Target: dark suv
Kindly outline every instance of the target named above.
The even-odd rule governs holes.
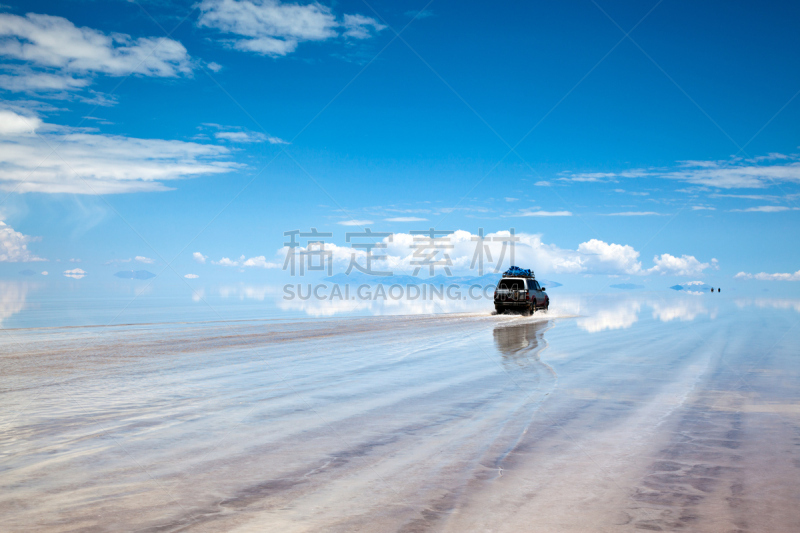
[[[503,277],[499,282],[494,294],[494,300],[495,308],[498,313],[502,313],[507,310],[514,310],[521,311],[526,314],[532,314],[539,309],[548,309],[549,305],[549,296],[544,292],[545,288],[540,286],[538,282],[533,278],[521,277]]]

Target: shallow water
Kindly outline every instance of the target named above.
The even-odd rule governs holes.
[[[800,403],[798,352],[800,305],[799,301],[682,295],[648,294],[613,298],[562,296],[546,314],[493,316],[485,312],[387,317],[403,308],[368,309],[374,316],[196,321],[154,320],[132,325],[5,329],[1,336],[0,530],[13,531],[191,530],[202,531],[796,531],[800,518]],[[312,301],[303,312],[316,317]]]

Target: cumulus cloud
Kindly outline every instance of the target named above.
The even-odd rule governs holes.
[[[27,236],[15,230],[2,221],[0,221],[0,262],[25,262],[44,261],[46,260],[37,256],[27,249],[27,244],[39,239],[33,237]]]
[[[87,275],[85,271],[79,268],[75,268],[77,269],[67,270],[62,273],[66,277],[77,279],[81,279]]]
[[[36,126],[45,130],[34,136],[23,133],[0,135],[0,189],[29,192],[92,194],[105,194],[170,190],[161,182],[227,172],[239,166],[223,159],[230,153],[226,147],[171,140],[147,139],[79,132],[41,123]],[[2,118],[16,120],[13,115],[21,116],[7,110]]]
[[[21,62],[25,65],[5,66],[10,73],[0,76],[0,86],[10,90],[25,91],[43,91],[79,89],[89,84],[88,76],[98,73],[113,76],[126,76],[132,74],[156,77],[176,77],[192,74],[192,62],[184,46],[177,41],[162,37],[146,37],[135,39],[128,35],[117,33],[108,34],[86,27],[78,27],[68,20],[61,17],[32,13],[22,16],[4,13],[0,15],[0,56]]]
[[[640,253],[631,246],[594,239],[582,243],[575,249],[566,249],[542,242],[541,234],[515,234],[514,263],[532,268],[538,273],[633,275],[667,274],[679,276],[695,275],[718,265],[715,259],[703,264],[692,256],[674,257],[668,254],[654,257],[655,266],[645,269],[640,260]],[[420,236],[403,233],[396,233],[379,241],[384,247],[373,251],[373,256],[384,255],[385,259],[373,261],[374,271],[391,271],[397,274],[412,274],[420,255],[414,256],[415,246],[425,245]],[[467,231],[459,230],[448,236],[448,249],[438,252],[433,260],[444,260],[444,252],[449,256],[451,273],[464,275],[477,274],[474,262],[478,237]],[[494,271],[499,263],[501,269],[507,268],[511,260],[511,246],[507,244],[511,236],[507,230],[486,235],[483,242],[484,256],[484,273]],[[335,269],[344,272],[353,260],[363,266],[365,262],[365,250],[325,243],[325,252],[329,253]],[[281,268],[290,251],[287,246],[278,250],[272,261],[262,260],[271,264],[270,268]],[[246,260],[243,255],[237,261],[226,258],[214,263],[227,266],[249,266],[245,263],[262,257]],[[294,250],[297,255],[310,251],[302,244]],[[436,267],[436,273],[443,273],[443,267]],[[302,256],[296,256],[296,260],[300,262]],[[426,255],[432,248],[424,249]]]
[[[678,257],[666,253],[659,256],[655,256],[653,260],[656,265],[647,271],[650,273],[659,274],[665,274],[679,276],[693,276],[701,273],[708,268],[717,269],[719,264],[716,259],[712,259],[710,263],[702,263],[693,256],[685,255]]]
[[[194,252],[192,255],[193,258],[197,263],[204,264],[208,258],[208,256],[206,256],[199,252]]]
[[[218,261],[211,261],[212,264],[220,266],[228,266],[233,267],[242,266],[245,260],[245,256],[243,255],[237,260],[232,260],[227,257],[223,257]]]
[[[141,256],[136,256],[134,259],[135,261],[146,264],[153,264],[155,261],[152,259],[147,257]]]
[[[31,135],[42,126],[42,121],[38,117],[21,115],[9,110],[0,109],[0,136],[27,135]]]
[[[189,273],[189,274],[184,275],[184,278],[189,279],[195,279],[199,278],[199,275]]]
[[[215,29],[232,37],[227,42],[235,49],[273,56],[284,56],[295,51],[300,42],[309,41],[324,41],[341,35],[355,39],[365,39],[385,28],[372,18],[357,14],[353,15],[345,14],[342,22],[338,21],[331,8],[317,3],[303,5],[292,3],[283,3],[278,0],[203,0],[200,4],[201,15],[197,22],[198,26]]]
[[[242,264],[242,266],[249,267],[255,267],[269,269],[281,268],[282,264],[275,262],[271,262],[266,260],[265,256],[258,256],[245,260]]]
[[[245,255],[241,255],[238,259],[231,259],[227,257],[223,257],[218,261],[211,261],[214,265],[230,267],[252,267],[268,269],[282,268],[282,263],[275,261],[268,261],[265,256],[258,256],[247,259]]]
[[[733,277],[740,280],[749,279],[753,279],[765,281],[800,281],[800,269],[794,273],[767,273],[763,272],[755,274],[740,272]]]

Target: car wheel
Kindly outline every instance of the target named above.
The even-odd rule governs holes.
[[[536,311],[536,306],[535,302],[531,302],[528,307],[528,315],[532,316]]]
[[[499,314],[503,314],[504,310],[502,306],[495,306],[496,313]]]

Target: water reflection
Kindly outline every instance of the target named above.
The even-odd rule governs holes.
[[[637,300],[626,300],[609,306],[594,310],[588,317],[578,319],[577,323],[580,328],[591,333],[607,330],[623,329],[628,328],[638,321],[638,314],[641,308],[642,303]]]
[[[590,333],[597,333],[602,331],[624,329],[630,328],[640,320],[642,313],[649,309],[653,318],[662,322],[670,322],[674,321],[685,322],[696,320],[700,317],[706,316],[713,320],[717,317],[719,308],[715,301],[705,300],[695,295],[661,297],[657,295],[643,295],[636,297],[627,297],[612,300],[606,297],[579,298],[579,314],[583,316],[577,320],[578,327]]]
[[[550,322],[546,320],[526,321],[520,324],[510,325],[498,325],[493,331],[494,342],[498,351],[502,354],[504,363],[518,367],[524,367],[538,361],[538,354],[546,345],[544,338],[544,333],[550,326]]]
[[[762,298],[748,299],[740,298],[735,301],[736,306],[741,309],[751,306],[754,306],[761,309],[769,308],[778,309],[792,309],[800,313],[800,299],[778,298]]]
[[[12,316],[20,312],[25,308],[25,304],[29,290],[34,289],[36,285],[35,283],[7,281],[9,282],[0,282],[0,327],[3,327],[3,322]]]

